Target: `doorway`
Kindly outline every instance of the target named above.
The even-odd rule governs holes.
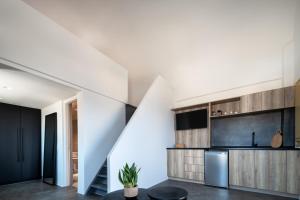
[[[70,174],[71,180],[71,184],[72,186],[77,188],[78,184],[78,126],[77,107],[77,100],[74,100],[76,101],[72,101],[69,105],[70,117],[70,143],[71,149],[70,154],[71,152],[70,158],[71,158],[70,162],[71,170],[70,168],[71,176]]]

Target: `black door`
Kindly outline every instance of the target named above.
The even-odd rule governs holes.
[[[21,151],[20,146],[21,140],[20,119],[20,110],[18,106],[15,106],[1,103],[0,106],[0,184],[6,184],[21,181]]]
[[[56,156],[57,146],[56,142],[57,138],[57,113],[52,113],[54,114],[47,115],[45,119],[45,135],[44,150],[43,181],[49,184],[55,184],[56,180]]]
[[[22,163],[22,179],[23,181],[35,179],[39,179],[41,176],[41,111],[37,109],[27,108],[21,108],[21,147],[22,151],[21,155]]]

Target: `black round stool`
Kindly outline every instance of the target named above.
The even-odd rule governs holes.
[[[160,200],[186,200],[188,195],[188,192],[185,190],[181,188],[175,187],[165,186],[167,187],[157,187],[148,191],[148,195],[151,199]]]

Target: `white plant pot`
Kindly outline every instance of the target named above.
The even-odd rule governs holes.
[[[138,187],[135,187],[131,188],[124,188],[124,197],[130,198],[138,196]]]

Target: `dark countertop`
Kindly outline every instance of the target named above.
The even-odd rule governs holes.
[[[275,148],[263,146],[259,146],[257,147],[220,147],[202,148],[174,148],[176,147],[168,148],[166,149],[170,150],[299,150],[300,152],[300,148],[291,147],[287,147]]]

